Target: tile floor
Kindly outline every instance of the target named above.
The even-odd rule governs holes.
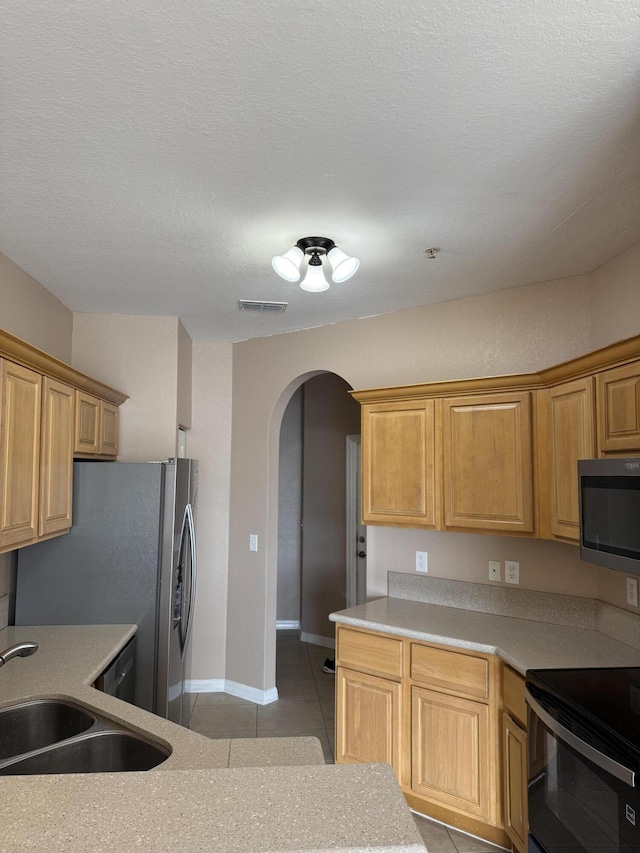
[[[300,642],[297,631],[278,631],[276,645],[276,683],[279,695],[278,701],[264,707],[223,693],[192,695],[190,729],[211,738],[314,736],[321,741],[326,763],[333,763],[335,710],[334,675],[322,673],[322,665],[326,657],[334,655],[326,648]],[[430,853],[483,853],[488,850],[496,853],[502,849],[414,814],[417,826]]]

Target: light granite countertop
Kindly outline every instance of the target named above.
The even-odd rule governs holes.
[[[128,848],[149,851],[239,851],[243,853],[287,851],[377,851],[381,853],[424,853],[425,849],[394,776],[388,765],[324,766],[319,742],[314,738],[268,739],[211,740],[96,690],[90,685],[136,631],[132,625],[64,626],[11,627],[0,630],[0,649],[28,639],[41,644],[36,654],[7,662],[0,670],[0,708],[38,697],[62,698],[83,705],[171,748],[171,756],[156,769],[143,773],[36,775],[0,778],[0,853],[24,851],[120,853]]]
[[[640,651],[595,630],[554,624],[473,611],[417,601],[387,597],[331,614],[329,618],[335,622],[389,633],[424,641],[495,654],[523,675],[531,668],[555,668],[625,666],[640,666]]]

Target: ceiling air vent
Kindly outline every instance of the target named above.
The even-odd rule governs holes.
[[[239,300],[239,310],[261,311],[282,312],[286,311],[288,303],[284,302],[245,300]]]

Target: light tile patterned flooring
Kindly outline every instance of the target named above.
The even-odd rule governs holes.
[[[276,645],[276,684],[280,700],[267,706],[262,706],[222,693],[192,695],[190,729],[211,738],[225,738],[315,736],[321,741],[326,763],[333,763],[335,710],[334,675],[323,673],[322,666],[326,657],[332,657],[333,653],[325,648],[300,642],[297,631],[278,631]],[[483,853],[488,850],[495,853],[501,849],[414,814],[417,826],[430,853]]]

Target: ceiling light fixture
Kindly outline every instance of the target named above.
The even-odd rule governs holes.
[[[352,277],[361,264],[358,258],[348,256],[336,246],[333,240],[322,237],[307,237],[299,239],[296,245],[281,256],[277,256],[272,259],[272,265],[277,274],[287,281],[294,282],[300,280],[303,269],[304,274],[300,283],[302,289],[312,292],[320,292],[329,288],[330,284],[325,275],[326,267],[330,266],[332,282],[341,283]],[[328,264],[322,262],[325,257]]]

